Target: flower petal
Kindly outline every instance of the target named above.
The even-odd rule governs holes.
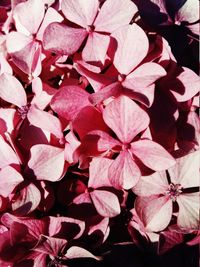
[[[32,183],[31,183],[28,185],[23,187],[19,192],[17,196],[12,204],[12,210],[19,216],[24,216],[30,213],[36,209],[40,203],[41,199],[41,194],[39,189]]]
[[[61,138],[63,137],[62,128],[62,127],[61,123],[59,119],[53,115],[45,111],[40,110],[35,107],[32,105],[29,110],[27,116],[28,119],[31,124],[37,127],[47,131],[55,135],[56,137]]]
[[[17,31],[23,33],[27,35],[31,34],[35,34],[37,32],[40,25],[44,16],[44,14],[45,10],[43,1],[32,0],[28,0],[28,1],[21,3],[18,4],[15,8],[13,14],[13,18],[14,18]]]
[[[131,149],[132,153],[138,157],[146,166],[156,171],[160,171],[165,170],[173,166],[176,162],[174,158],[160,145],[157,143],[150,140],[140,140],[135,142],[131,143]]]
[[[137,92],[138,90],[139,92],[141,91],[153,84],[157,80],[162,77],[166,75],[166,72],[163,67],[162,67],[158,64],[151,62],[149,63],[145,63],[140,66],[128,75],[124,81],[122,83],[123,86],[129,89],[131,89]]]
[[[0,97],[4,100],[15,105],[19,107],[25,106],[27,104],[27,100],[25,91],[20,82],[13,76],[9,74],[5,73],[4,72],[1,76],[0,74]]]
[[[77,246],[73,246],[68,249],[66,254],[64,255],[69,259],[84,258],[92,258],[98,260],[99,260],[99,258],[95,256],[91,253],[85,249]]]
[[[179,206],[179,211],[178,216],[177,223],[180,228],[186,228],[188,231],[193,230],[199,230],[200,206],[199,196],[199,192],[194,193],[182,194],[177,197],[177,201]]]
[[[133,187],[138,181],[141,175],[140,169],[139,168],[128,151],[122,151],[113,162],[110,166],[108,176],[109,174],[109,179],[111,183],[115,188],[120,189],[129,189]]]
[[[5,167],[0,171],[0,195],[4,197],[8,197],[11,192],[12,194],[12,192],[18,184],[19,184],[24,180],[20,173],[16,171],[13,167],[9,166]]]
[[[71,55],[75,53],[79,48],[86,37],[88,33],[84,29],[72,28],[60,23],[55,22],[48,25],[44,32],[43,39],[43,45],[45,50],[48,50],[57,54],[66,55]]]
[[[126,75],[130,73],[145,57],[147,54],[149,46],[148,39],[144,31],[137,24],[133,24],[131,25],[126,25],[122,27],[121,27],[114,32],[113,32],[111,36],[116,40],[117,44],[117,48],[116,52],[114,56],[114,62],[113,60],[114,65],[121,74],[125,74]]]
[[[137,104],[127,97],[125,96],[120,96],[107,105],[103,112],[103,116],[104,120],[109,127],[113,130],[121,141],[125,143],[130,143],[135,136],[139,133],[147,128],[149,123],[149,118],[146,112],[140,108]]]
[[[48,145],[39,144],[33,146],[30,151],[31,155],[30,159],[28,163],[28,167],[34,172],[34,174],[38,180],[58,181],[62,176],[64,169],[64,149],[55,147],[50,145]]]
[[[0,168],[6,167],[7,166],[11,164],[17,164],[17,165],[19,164],[19,160],[17,156],[13,150],[8,144],[8,142],[7,144],[1,135],[0,138]]]
[[[99,4],[98,0],[89,0],[85,1],[79,0],[63,0],[61,5],[62,11],[67,19],[85,28],[90,25],[92,25],[98,11],[99,5]]]
[[[132,189],[132,190],[136,195],[141,196],[145,196],[158,195],[164,193],[168,188],[168,182],[167,178],[166,173],[165,171],[161,172],[156,172],[151,175],[147,176],[141,176],[137,184]]]
[[[185,156],[177,159],[176,161],[176,165],[168,170],[170,175],[171,181],[176,184],[181,184],[184,188],[195,187],[199,187],[199,174],[200,158],[199,149],[198,151],[188,154]]]
[[[119,201],[116,195],[113,193],[107,191],[101,190],[95,190],[90,193],[90,196],[97,211],[101,216],[106,217],[114,217],[120,214],[120,208]]]
[[[87,106],[91,106],[91,104],[88,99],[89,94],[80,87],[78,86],[65,86],[60,89],[53,97],[50,104],[52,109],[59,115],[64,118],[68,120],[73,120],[82,108],[86,107]]]
[[[92,162],[90,163],[89,172],[89,176],[88,187],[96,188],[106,186],[112,186],[108,178],[108,169],[112,162],[112,160],[107,158],[93,158]]]
[[[111,33],[118,28],[129,23],[137,11],[138,10],[135,4],[129,0],[117,0],[119,1],[112,0],[108,0],[104,2],[104,3],[100,10],[100,11],[94,23],[96,32],[97,31],[107,32]]]
[[[171,201],[165,196],[153,195],[155,196],[147,197],[137,197],[135,203],[135,208],[138,215],[144,224],[147,230],[155,232],[164,230],[168,225],[170,222],[172,215],[172,201]]]
[[[82,52],[82,56],[85,61],[89,62],[93,62],[100,61],[103,65],[105,62],[106,54],[107,52],[110,40],[110,38],[109,36],[94,32],[93,32],[89,34],[86,44]]]

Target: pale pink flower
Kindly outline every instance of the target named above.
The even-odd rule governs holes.
[[[187,155],[178,159],[176,165],[168,170],[170,176],[168,179],[166,172],[157,172],[149,176],[142,176],[139,181],[133,189],[133,192],[138,196],[135,203],[135,208],[140,218],[148,230],[155,231],[160,231],[166,228],[170,223],[173,212],[173,203],[176,202],[179,207],[177,218],[177,225],[181,228],[188,230],[197,230],[199,227],[199,192],[195,191],[191,192],[192,188],[195,190],[199,185],[199,151]]]

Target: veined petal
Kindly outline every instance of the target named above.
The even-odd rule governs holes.
[[[55,135],[56,137],[61,138],[63,137],[62,128],[62,127],[61,123],[59,119],[53,115],[45,111],[40,110],[35,107],[32,105],[29,110],[27,116],[28,119],[31,124],[37,127],[47,131]]]
[[[106,186],[112,186],[109,180],[108,170],[112,162],[112,160],[107,158],[93,158],[92,162],[90,163],[89,172],[89,176],[88,187],[96,188]]]
[[[33,0],[28,0],[28,1],[21,3],[20,3],[14,8],[13,17],[14,18],[16,27],[18,31],[27,35],[31,34],[35,34],[37,32],[40,25],[43,19],[44,15],[45,9],[43,1]]]
[[[99,5],[99,4],[98,0],[89,0],[85,1],[79,0],[63,0],[61,5],[62,11],[67,19],[85,28],[90,25],[92,25],[98,11]]]
[[[157,80],[162,77],[166,75],[166,72],[163,67],[162,67],[158,64],[151,62],[149,63],[145,63],[140,66],[128,75],[124,81],[122,83],[123,86],[129,89],[131,89],[135,91],[139,90],[139,92],[143,90],[147,87],[151,85]]]
[[[54,95],[51,101],[51,108],[59,115],[64,118],[68,120],[73,120],[82,108],[86,107],[87,106],[91,106],[91,104],[88,99],[89,94],[85,90],[78,86],[64,86]]]
[[[167,169],[173,166],[176,162],[174,158],[160,145],[157,143],[150,140],[144,140],[146,139],[142,140],[141,140],[131,143],[131,149],[132,153],[138,157],[146,166],[156,171],[162,171]]]
[[[30,159],[28,163],[28,167],[34,172],[34,174],[38,180],[58,181],[62,176],[64,169],[64,149],[59,148],[49,145],[38,144],[33,146],[30,151],[31,155]]]
[[[199,230],[200,216],[200,212],[199,214],[200,208],[200,203],[199,192],[194,193],[182,194],[177,197],[177,201],[179,206],[179,211],[178,216],[177,223],[180,228],[185,228],[190,231],[191,230]]]
[[[114,217],[120,214],[120,206],[119,201],[116,195],[113,193],[103,190],[95,190],[90,193],[90,196],[97,211],[101,216],[106,217]]]
[[[57,54],[66,55],[71,55],[75,53],[80,47],[82,43],[88,34],[86,30],[84,29],[73,28],[69,27],[64,24],[54,22],[50,24],[49,24],[45,30],[44,32],[43,39],[43,45],[45,50],[48,50]]]
[[[11,192],[12,194],[12,192],[18,184],[19,184],[24,180],[20,173],[16,171],[13,167],[9,166],[5,167],[0,171],[0,195],[4,197],[8,197]]]
[[[171,168],[168,170],[170,175],[171,181],[175,184],[181,184],[184,188],[195,187],[199,187],[199,173],[200,159],[200,155],[199,150],[197,151],[186,155],[186,156],[176,159],[176,165]]]
[[[138,10],[135,4],[129,0],[117,0],[119,1],[112,0],[108,0],[104,2],[104,3],[100,10],[100,11],[94,23],[96,32],[97,31],[107,32],[111,33],[118,28],[129,23],[137,11]]]
[[[27,104],[27,100],[25,91],[20,82],[13,76],[11,74],[3,73],[4,74],[0,75],[0,98],[19,107],[25,106]]]
[[[163,194],[167,190],[169,185],[168,182],[167,178],[166,173],[165,171],[161,172],[156,172],[151,175],[147,176],[141,176],[138,182],[132,189],[132,190],[136,195],[141,196],[147,196]]]
[[[155,196],[145,197],[137,197],[135,203],[135,208],[138,215],[148,231],[152,231],[155,232],[164,230],[169,224],[172,216],[172,201],[168,198],[165,196],[153,195]]]
[[[104,120],[109,127],[113,130],[121,141],[125,143],[130,143],[135,136],[139,133],[147,128],[149,124],[149,118],[146,112],[143,110],[134,102],[129,98],[125,96],[120,96],[107,105],[103,112],[103,116]]]
[[[17,165],[19,164],[19,160],[17,156],[13,150],[8,144],[8,142],[7,144],[1,135],[0,138],[0,168],[6,167],[8,165],[13,164],[17,164]]]
[[[110,166],[109,169],[108,175],[111,183],[115,188],[120,189],[129,189],[133,187],[138,181],[141,175],[140,169],[139,168],[133,159],[128,151],[122,151],[113,162]]]
[[[145,57],[147,55],[149,46],[148,39],[144,31],[137,24],[133,24],[131,25],[126,25],[121,27],[115,31],[113,32],[111,36],[116,40],[117,44],[116,43],[117,47],[114,57],[114,62],[113,60],[114,65],[120,73],[126,75],[130,73]]]
[[[94,32],[93,32],[89,34],[86,44],[82,52],[82,56],[85,61],[89,62],[93,62],[100,61],[103,65],[105,62],[106,54],[107,52],[110,40],[110,38],[109,36]]]

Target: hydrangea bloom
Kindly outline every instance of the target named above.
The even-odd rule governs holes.
[[[0,267],[115,266],[163,266],[190,267],[198,263],[199,223],[199,157],[200,123],[198,115],[199,102],[198,49],[198,0],[84,0],[1,0],[0,5]]]

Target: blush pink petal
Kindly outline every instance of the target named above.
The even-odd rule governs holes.
[[[171,180],[174,184],[180,184],[185,188],[195,187],[199,187],[199,172],[200,160],[200,156],[199,149],[198,151],[190,153],[183,157],[176,159],[176,165],[168,170],[169,174],[170,174]]]
[[[41,200],[41,194],[39,189],[32,183],[31,183],[28,185],[23,187],[19,192],[12,204],[12,209],[17,215],[22,216],[26,215],[30,213],[35,210],[38,206]]]
[[[93,158],[93,159],[90,164],[89,171],[89,176],[88,187],[92,187],[94,189],[99,188],[97,187],[110,186],[111,188],[111,184],[109,180],[108,170],[112,162],[112,160],[107,158]]]
[[[100,33],[93,32],[89,34],[86,44],[82,52],[82,59],[88,62],[94,62],[98,61],[102,63],[103,64],[105,63],[106,55],[108,48],[110,40],[110,37],[107,35],[100,34]]]
[[[46,28],[50,23],[57,22],[61,22],[63,21],[63,17],[53,8],[49,7],[46,12],[44,18],[40,27],[37,33],[37,37],[36,35],[37,40],[43,41],[41,40],[43,40],[43,35]]]
[[[15,105],[19,107],[25,106],[27,104],[27,100],[25,91],[21,84],[15,77],[10,74],[2,73],[4,74],[0,75],[0,97],[4,100]]]
[[[138,181],[141,175],[140,169],[138,167],[134,161],[131,155],[128,151],[121,151],[120,153],[110,166],[108,174],[110,182],[115,188],[120,189],[127,189],[127,190],[133,187]]]
[[[79,141],[78,140],[74,133],[70,131],[65,137],[66,142],[65,144],[65,148],[64,152],[65,160],[70,164],[74,163],[78,161],[75,157],[75,153],[76,149],[80,146],[81,142]]]
[[[6,166],[11,164],[15,164],[19,165],[19,160],[17,156],[13,150],[8,144],[8,142],[7,144],[1,135],[0,137],[0,168],[6,167]]]
[[[92,258],[98,260],[99,260],[99,258],[94,256],[94,255],[85,249],[77,246],[73,246],[68,249],[66,254],[64,255],[69,259],[84,258]]]
[[[122,91],[122,87],[120,83],[119,82],[115,82],[108,85],[106,86],[97,92],[89,96],[89,99],[93,105],[96,105],[109,98],[110,97],[116,97],[120,95]]]
[[[145,197],[137,197],[135,203],[135,208],[138,215],[144,224],[145,228],[149,231],[157,232],[160,231],[164,230],[169,224],[172,216],[172,201],[170,200],[165,196],[153,195],[155,196]]]
[[[164,194],[167,190],[169,185],[168,182],[167,178],[166,173],[165,171],[161,172],[156,172],[151,175],[147,176],[141,176],[138,182],[132,189],[132,190],[136,195],[145,197],[153,195],[158,195],[163,193]]]
[[[5,167],[0,171],[0,195],[4,197],[8,197],[11,192],[15,189],[18,184],[19,184],[24,180],[20,173],[16,171],[13,167],[9,166]]]
[[[167,169],[173,166],[176,162],[174,158],[160,145],[157,143],[150,140],[144,140],[146,139],[142,140],[141,140],[131,143],[131,149],[132,153],[138,157],[146,166],[156,171],[162,171]]]
[[[26,1],[28,2],[21,3],[16,6],[13,13],[13,18],[14,18],[17,31],[23,33],[27,35],[31,34],[35,34],[37,32],[40,25],[43,19],[44,15],[45,9],[43,1],[31,0]]]
[[[85,29],[73,28],[69,27],[64,24],[63,24],[55,22],[48,25],[44,32],[43,39],[43,46],[45,50],[48,50],[57,54],[64,55],[71,55],[75,53],[80,47],[82,43],[86,37],[88,33]]]
[[[101,190],[95,190],[90,193],[90,196],[97,211],[101,216],[106,217],[114,217],[120,214],[120,206],[119,201],[116,195],[113,193],[107,191]]]
[[[182,193],[182,194],[178,196],[177,200],[179,207],[179,211],[177,221],[178,226],[187,230],[187,231],[194,230],[199,230],[200,207],[199,194],[199,192],[195,192],[197,193]]]
[[[88,99],[89,94],[80,87],[78,86],[65,86],[60,89],[53,97],[50,104],[52,109],[59,115],[67,120],[73,120],[82,108],[86,107],[87,106],[91,106],[91,105]]]
[[[116,40],[117,44],[117,48],[115,53],[114,58],[113,64],[121,74],[127,75],[144,59],[147,54],[149,46],[148,39],[144,31],[137,24],[134,24],[130,25],[126,25],[121,27],[114,32],[113,32],[111,36]]]
[[[149,124],[149,118],[146,112],[143,110],[134,102],[129,98],[125,96],[120,96],[107,105],[103,112],[103,116],[104,120],[109,127],[114,131],[120,140],[124,143],[130,143],[135,136],[139,133],[147,128]]]
[[[96,31],[107,32],[111,33],[118,28],[129,23],[137,11],[138,10],[135,4],[129,0],[117,0],[119,1],[112,0],[108,0],[104,2],[104,3],[100,10],[100,11],[96,18],[94,23],[95,29]]]
[[[64,150],[60,148],[59,148],[49,145],[38,144],[38,145],[33,146],[30,151],[31,153],[30,159],[28,163],[28,167],[34,172],[34,174],[38,180],[45,180],[54,182],[60,180],[62,176],[64,169]]]
[[[17,67],[21,70],[27,74],[31,74],[33,72],[39,72],[40,74],[41,69],[37,70],[40,66],[40,46],[38,42],[35,42],[31,36],[26,36],[20,33],[16,32],[11,32],[7,37],[6,44],[8,51],[12,58],[12,60]]]
[[[11,67],[6,59],[4,54],[1,52],[0,53],[0,75],[5,72],[6,73],[8,73],[12,75],[13,73],[13,71]]]
[[[189,68],[183,67],[183,71],[177,76],[176,80],[175,80],[171,82],[169,80],[169,88],[174,96],[178,102],[184,102],[189,100],[199,92],[200,77],[195,73],[191,70]]]
[[[85,1],[79,0],[63,0],[61,5],[62,11],[67,19],[85,28],[90,25],[92,25],[98,11],[99,5],[99,4],[98,0],[89,0]]]
[[[29,110],[27,116],[28,119],[31,124],[37,127],[47,131],[50,133],[54,134],[57,138],[62,138],[63,136],[61,123],[59,119],[53,115],[45,111],[40,110],[35,107],[32,105]]]
[[[110,131],[109,130],[109,129],[103,120],[101,112],[100,112],[95,108],[91,106],[86,106],[81,110],[73,121],[73,128],[78,134],[80,138],[83,138],[87,133],[92,131],[94,130],[98,130],[106,132]]]
[[[156,82],[155,81],[162,77],[166,75],[166,72],[163,67],[155,63],[151,62],[152,63],[145,63],[140,66],[128,75],[124,81],[123,80],[122,85],[126,88],[131,89],[137,92],[137,91],[142,92],[147,87],[148,87]]]

